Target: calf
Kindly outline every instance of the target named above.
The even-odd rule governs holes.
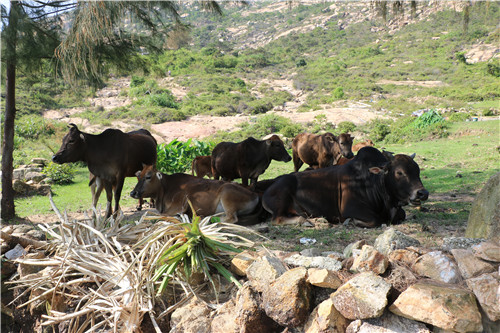
[[[141,171],[137,172],[138,182],[131,194],[132,198],[149,197],[155,200],[156,209],[163,215],[172,215],[184,213],[190,213],[188,201],[190,202],[198,215],[203,216],[208,216],[223,212],[225,213],[224,222],[233,223],[237,222],[240,216],[252,214],[259,204],[259,198],[257,194],[242,186],[237,184],[216,180],[205,179],[186,174],[180,173],[169,175],[164,174],[158,171],[151,165],[146,165]]]
[[[374,146],[374,144],[372,140],[369,139],[364,142],[357,143],[352,147],[352,151],[355,152],[359,151],[362,148],[366,146]]]
[[[321,135],[317,135],[309,133],[301,133],[294,138],[292,144],[294,171],[297,172],[304,163],[308,164],[312,169],[323,168],[336,164],[339,158],[342,156],[349,158],[354,157],[351,149],[353,137],[344,133],[337,137],[331,133],[326,133]]]
[[[212,177],[211,160],[211,156],[198,156],[193,159],[192,164],[192,175],[195,176],[202,178],[205,176]]]
[[[419,167],[410,156],[399,154],[392,157],[388,160],[383,154],[373,147],[363,147],[351,161],[344,165],[285,175],[277,178],[275,182],[265,191],[262,200],[263,207],[272,214],[272,221],[278,224],[295,222],[306,217],[324,217],[331,223],[343,222],[346,218],[352,218],[356,225],[364,227],[375,227],[385,223],[399,224],[406,217],[401,207],[409,203],[418,204],[428,198],[428,192],[423,186],[419,176],[420,172]]]
[[[290,156],[287,152],[282,141],[276,134],[265,140],[257,140],[251,137],[239,143],[225,142],[218,143],[212,152],[212,172],[215,179],[233,180],[241,177],[243,186],[248,186],[248,179],[254,187],[258,178],[268,167],[272,159],[279,161],[287,162],[291,160]]]

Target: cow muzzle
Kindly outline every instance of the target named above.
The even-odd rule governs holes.
[[[414,199],[411,199],[410,202],[413,205],[420,205],[422,200],[423,201],[424,201],[428,199],[429,193],[425,188],[417,191]]]
[[[52,160],[53,162],[58,164],[62,164],[62,162],[60,160],[60,155],[56,154],[52,156]]]
[[[141,199],[141,196],[137,190],[133,190],[130,194],[131,197],[135,199]]]

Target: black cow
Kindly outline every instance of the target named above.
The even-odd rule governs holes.
[[[94,181],[98,192],[93,198],[93,204],[96,205],[102,186],[106,191],[107,199],[106,218],[112,215],[111,203],[114,191],[115,201],[114,213],[118,212],[120,199],[125,177],[133,177],[137,171],[142,170],[143,164],[156,165],[157,158],[156,141],[149,131],[143,129],[127,133],[117,129],[107,129],[99,135],[95,135],[82,132],[73,124],[69,124],[70,130],[65,136],[59,150],[51,159],[56,163],[62,164],[64,163],[82,161],[87,163],[90,172],[94,175],[96,179],[90,181],[91,187]]]
[[[212,171],[214,178],[218,180],[221,176],[225,180],[233,180],[241,177],[243,186],[248,186],[248,180],[249,178],[252,186],[257,182],[258,176],[265,172],[271,162],[272,159],[279,161],[287,162],[292,159],[284,147],[283,141],[276,135],[272,135],[269,139],[260,141],[251,137],[239,143],[225,142],[218,143],[212,152]]]
[[[352,218],[357,226],[368,227],[375,227],[385,223],[399,224],[406,217],[401,207],[409,203],[416,204],[428,198],[428,192],[423,186],[419,176],[420,172],[418,165],[414,162],[412,157],[400,154],[391,156],[389,161],[380,151],[372,147],[363,147],[351,161],[344,165],[285,175],[277,178],[275,182],[265,192],[263,196],[263,207],[272,214],[272,221],[278,224],[295,222],[306,217],[324,217],[331,223],[343,222],[346,218]]]

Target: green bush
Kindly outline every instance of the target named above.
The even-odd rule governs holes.
[[[354,123],[347,121],[343,121],[345,122],[340,122],[337,126],[337,128],[336,133],[340,134],[342,133],[346,133],[353,132],[355,129],[356,131],[356,126]]]
[[[203,156],[210,155],[214,145],[213,143],[209,143],[190,139],[185,142],[174,140],[169,143],[161,144],[157,145],[157,152],[158,156],[157,161],[157,169],[164,173],[172,174],[173,173],[184,172],[190,169],[192,164],[192,160],[197,156]]]
[[[33,116],[25,116],[17,120],[15,126],[15,134],[16,136],[28,139],[37,139],[41,137],[53,135],[55,132],[55,128],[54,124],[48,122],[41,117],[31,115]]]
[[[130,87],[137,87],[143,85],[145,83],[145,79],[146,78],[133,75],[131,79]]]
[[[491,75],[496,77],[500,77],[500,65],[492,62],[491,62],[486,65],[486,67],[487,73]]]
[[[69,163],[62,164],[58,164],[51,162],[43,168],[42,173],[53,180],[54,183],[59,184],[67,184],[71,183],[75,175],[76,170],[73,164]]]
[[[344,98],[345,95],[342,87],[336,87],[332,93],[332,97],[335,101],[336,100]]]
[[[414,120],[412,124],[411,123],[411,127],[416,128],[425,128],[436,123],[444,122],[444,118],[434,110],[432,109],[427,112],[424,112],[421,116]]]

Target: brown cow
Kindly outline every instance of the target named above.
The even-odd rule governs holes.
[[[360,142],[353,145],[352,150],[353,152],[357,152],[358,151],[362,148],[366,146],[374,146],[374,144],[372,140],[369,139],[364,142]]]
[[[174,215],[184,213],[191,213],[188,201],[189,200],[197,214],[201,216],[208,216],[223,212],[225,213],[224,222],[233,223],[237,222],[240,216],[250,214],[256,209],[259,202],[259,196],[243,186],[233,183],[217,180],[205,179],[182,173],[176,173],[171,175],[167,175],[157,171],[153,166],[147,164],[142,171],[137,172],[138,182],[130,195],[134,198],[149,197],[155,200],[156,208],[160,214],[167,215]]]
[[[411,156],[399,154],[390,157],[390,162],[380,151],[372,147],[364,147],[359,152],[350,162],[341,166],[335,166],[304,172],[298,172],[278,177],[274,183],[266,190],[262,198],[262,206],[272,214],[272,221],[278,224],[295,223],[308,217],[323,217],[331,223],[343,222],[347,218],[353,219],[355,225],[363,227],[375,227],[387,223],[397,224],[404,220],[405,212],[401,207],[410,203],[418,205],[422,201],[427,199],[429,194],[422,184],[420,177],[420,169]]]
[[[148,131],[143,129],[129,133],[125,133],[117,129],[108,129],[98,135],[94,135],[82,132],[73,124],[69,124],[70,128],[69,132],[64,136],[62,144],[59,150],[51,159],[56,163],[62,164],[64,163],[82,161],[87,163],[89,170],[95,177],[96,193],[93,199],[94,206],[103,187],[106,191],[107,200],[106,217],[111,216],[112,212],[111,206],[114,193],[115,198],[114,212],[117,213],[125,177],[133,177],[138,170],[142,170],[142,164],[155,165],[157,158],[156,141]],[[93,183],[91,178],[90,186]]]
[[[337,163],[338,159],[342,156],[349,158],[354,157],[351,149],[353,137],[348,134],[343,133],[337,137],[330,132],[321,135],[317,135],[309,133],[302,133],[296,136],[292,142],[292,146],[294,167],[294,171],[297,172],[304,163],[308,164],[313,169],[328,167]]]
[[[248,186],[248,180],[249,178],[252,186],[257,182],[258,176],[265,172],[271,162],[272,159],[279,161],[287,162],[291,160],[290,156],[287,152],[282,141],[276,134],[266,140],[257,140],[251,137],[239,143],[226,142],[222,142],[216,145],[212,152],[212,172],[215,179],[233,180],[241,177],[243,186]]]
[[[198,156],[193,159],[192,164],[192,175],[195,176],[202,178],[205,176],[212,177],[211,162],[211,156]]]

